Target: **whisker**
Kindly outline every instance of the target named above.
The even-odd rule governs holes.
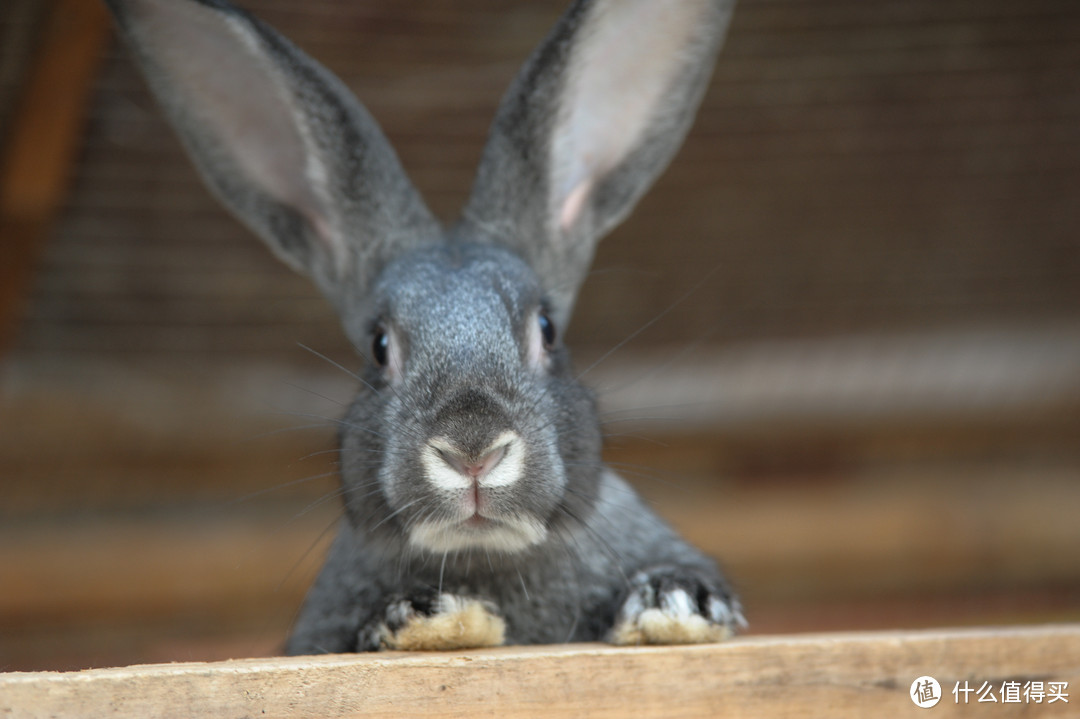
[[[697,282],[679,298],[606,352],[575,377],[579,381],[592,370],[619,350],[669,314],[698,291],[703,285],[713,277],[720,268],[720,265],[716,265],[706,273],[704,277]]]
[[[602,435],[605,440],[618,439],[631,439],[651,444],[658,447],[665,448],[669,448],[670,444],[654,438],[642,435],[629,433],[605,433]]]
[[[390,513],[370,529],[373,531],[398,515],[410,507],[422,501],[422,498],[418,498],[403,505],[396,510]]]
[[[275,429],[242,439],[241,442],[252,442],[272,436],[290,432],[312,429],[333,427],[334,426],[326,421],[322,422]]]
[[[615,422],[638,421],[686,421],[671,415],[638,415],[634,413],[697,409],[713,406],[714,403],[705,401],[697,401],[693,402],[683,402],[658,405],[628,407],[623,409],[607,410],[600,413],[601,425]]]
[[[515,565],[515,570],[519,579],[526,601],[530,601],[529,593],[523,576],[521,573],[520,568]]]
[[[261,489],[226,502],[221,508],[228,509],[266,494],[308,482],[333,476],[339,474],[337,469],[331,471],[313,475],[289,481],[267,488]]]
[[[629,587],[630,583],[622,568],[623,558],[621,554],[602,536],[598,532],[579,517],[564,504],[559,504],[557,509],[576,522],[579,527],[595,541],[612,558],[614,565],[625,584]]]
[[[351,371],[339,363],[325,355],[301,343],[298,343],[300,347],[329,363],[333,366],[339,369],[355,380],[361,383],[376,395],[382,394],[380,390],[357,373]],[[403,398],[397,391],[393,384],[386,385],[398,400],[407,408],[408,408],[416,411],[417,407]]]
[[[337,448],[325,449],[312,452],[301,457],[297,460],[302,462],[318,456],[329,454],[340,454],[345,451],[339,447]]]
[[[348,404],[332,398],[316,391],[286,380],[287,381],[282,381],[285,385],[320,398],[340,407],[347,407]]]
[[[292,575],[298,569],[332,529],[339,524],[344,516],[344,510],[335,516],[308,546],[308,547],[292,565],[275,588],[275,593],[279,592]],[[293,617],[294,624],[300,610],[298,607]]]
[[[566,462],[564,466],[581,467],[587,467],[601,469],[612,468],[618,470],[617,475],[626,475],[657,482],[669,487],[684,490],[689,479],[686,475],[678,474],[672,474],[666,470],[662,471],[652,466],[621,462],[592,462],[585,461],[581,462]],[[631,486],[620,490],[630,494],[638,494]]]
[[[346,494],[348,490],[344,487],[339,487],[333,491],[325,494],[316,500],[308,504],[293,516],[287,523],[291,523],[310,513],[319,507],[334,499],[340,498]]]
[[[382,439],[390,439],[390,436],[348,421],[346,420],[329,417],[312,413],[283,411],[279,411],[274,414],[304,418],[320,419],[324,421],[329,425],[334,425],[367,433],[378,437]]]
[[[297,345],[302,349],[323,360],[343,372],[351,378],[367,386],[375,392],[378,393],[376,389],[368,383],[358,374],[350,370],[343,365],[324,354],[298,341]]]
[[[734,322],[735,312],[730,312],[727,316],[713,323],[694,339],[688,342],[680,349],[669,356],[666,360],[642,373],[638,376],[618,386],[607,388],[605,392],[612,393],[619,392],[629,388],[647,379],[668,368],[697,351],[722,328],[729,326]],[[742,311],[755,310],[765,305],[766,299],[764,293],[758,292],[753,298],[738,304],[738,309]]]

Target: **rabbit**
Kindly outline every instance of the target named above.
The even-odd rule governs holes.
[[[576,378],[562,337],[598,240],[626,216],[680,147],[704,92],[732,13],[734,0],[576,0],[525,64],[499,105],[462,218],[445,229],[427,209],[375,121],[342,82],[266,24],[223,0],[107,0],[123,38],[210,190],[285,262],[310,277],[339,313],[346,335],[364,358],[358,391],[340,426],[343,517],[323,567],[305,600],[284,649],[290,655],[388,649],[441,650],[514,644],[605,641],[619,645],[693,643],[725,640],[746,625],[739,601],[716,563],[684,540],[601,460],[602,437],[595,395]]]

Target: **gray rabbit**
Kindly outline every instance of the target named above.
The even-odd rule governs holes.
[[[220,200],[291,266],[309,275],[338,310],[349,339],[366,357],[358,395],[347,411],[341,432],[344,520],[286,646],[290,654],[400,649],[432,649],[604,639],[617,644],[709,642],[726,638],[744,623],[738,601],[712,560],[685,542],[601,461],[601,433],[594,396],[577,381],[561,338],[598,240],[626,215],[675,154],[694,117],[731,15],[733,0],[584,0],[574,1],[524,67],[499,106],[470,199],[459,222],[445,230],[426,208],[376,123],[340,81],[264,23],[221,0],[108,0],[123,35],[204,179]]]

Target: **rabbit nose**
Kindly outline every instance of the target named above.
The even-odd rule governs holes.
[[[444,438],[432,438],[422,455],[428,479],[438,487],[445,489],[462,489],[470,487],[492,487],[512,484],[521,477],[523,469],[523,456],[522,439],[514,432],[506,431],[478,455],[469,454]]]
[[[501,445],[474,460],[452,453],[442,452],[442,459],[455,470],[461,474],[478,481],[492,471],[501,461],[506,453],[506,445]]]

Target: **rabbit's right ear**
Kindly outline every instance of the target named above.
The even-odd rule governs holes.
[[[288,263],[311,276],[344,315],[362,296],[373,276],[387,259],[413,246],[439,241],[441,230],[413,187],[379,127],[348,89],[333,75],[268,26],[222,0],[106,0],[155,95],[208,185],[225,205],[260,236]]]
[[[585,275],[598,239],[624,218],[672,158],[685,136],[704,92],[731,15],[734,0],[576,0],[523,68],[499,107],[460,230],[469,237],[512,246],[529,261],[545,283],[556,321],[565,326],[579,285]]]

